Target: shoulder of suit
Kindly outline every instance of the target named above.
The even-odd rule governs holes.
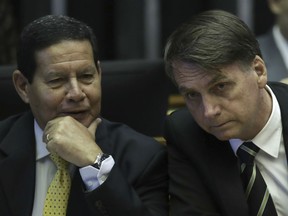
[[[23,116],[24,118],[24,122],[28,122],[27,121],[26,119],[33,120],[33,116],[31,112],[23,112],[25,113],[20,113],[6,118],[6,119],[0,121],[0,143],[2,140],[9,132],[13,127],[18,125],[19,124],[23,124]]]
[[[145,148],[149,147],[150,145],[153,150],[156,146],[156,149],[159,148],[158,142],[152,137],[139,132],[127,125],[123,123],[109,121],[109,120],[102,118],[102,122],[101,123],[97,129],[96,135],[97,137],[97,141],[101,142],[101,140],[109,140],[112,144],[113,145],[117,145],[121,146],[122,145],[131,144],[135,146],[142,146]],[[161,144],[160,149],[163,147]]]
[[[17,121],[19,119],[20,115],[15,115],[11,116],[5,119],[0,121],[0,142],[3,136],[4,138],[5,136]]]
[[[196,122],[192,116],[187,108],[186,107],[175,111],[168,116],[165,128],[166,128],[166,132],[174,133],[175,132],[180,135],[189,134],[189,136],[193,137],[194,136],[199,136],[203,135],[207,136],[207,134]]]

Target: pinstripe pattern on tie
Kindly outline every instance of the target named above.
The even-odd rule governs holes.
[[[255,157],[259,150],[259,149],[254,143],[250,142],[244,142],[237,151],[237,154],[241,163],[241,177],[243,182],[245,193],[246,198],[250,209],[251,216],[277,216],[277,214],[272,199],[265,182],[259,170],[254,162]]]

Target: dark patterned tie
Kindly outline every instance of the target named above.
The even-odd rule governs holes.
[[[237,151],[237,154],[240,160],[241,164],[241,176],[243,183],[245,191],[245,195],[249,206],[251,216],[277,216],[274,204],[265,182],[260,172],[254,162],[255,157],[259,150],[259,149],[254,143],[250,142],[244,142]]]

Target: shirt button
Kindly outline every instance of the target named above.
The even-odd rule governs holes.
[[[88,181],[87,183],[89,187],[93,186],[93,185],[92,181]]]

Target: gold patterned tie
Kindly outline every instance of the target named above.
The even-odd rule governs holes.
[[[46,195],[46,199],[44,205],[43,214],[44,216],[57,215],[65,216],[66,214],[67,205],[69,197],[71,184],[71,181],[68,169],[68,162],[63,159],[57,155],[52,153],[51,153],[50,157],[57,167],[57,170],[53,179],[49,187]]]

